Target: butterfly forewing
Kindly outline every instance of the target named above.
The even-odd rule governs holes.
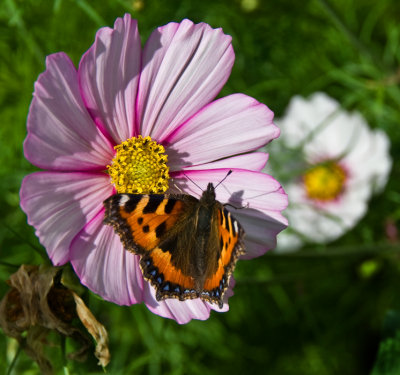
[[[104,222],[113,226],[115,230],[120,236],[125,248],[137,254],[142,255],[156,247],[160,243],[160,238],[173,228],[181,216],[185,208],[185,203],[181,200],[164,195],[116,194],[105,201],[104,205],[106,209]]]
[[[221,306],[224,293],[228,287],[230,278],[240,255],[244,254],[244,248],[242,240],[244,232],[240,225],[230,212],[220,205],[217,212],[218,226],[218,253],[213,255],[217,257],[217,264],[215,272],[208,276],[205,281],[202,294],[202,298],[217,303]]]

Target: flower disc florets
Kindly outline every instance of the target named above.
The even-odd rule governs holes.
[[[165,150],[163,146],[154,141],[148,136],[144,138],[139,135],[138,138],[134,137],[129,139],[114,147],[116,154],[112,161],[112,164],[107,166],[108,172],[111,178],[111,181],[115,186],[118,193],[132,193],[137,194],[164,193],[168,188],[169,170],[167,164],[167,155],[165,155]]]
[[[346,179],[346,173],[342,167],[335,162],[331,161],[317,165],[308,170],[303,176],[306,192],[309,198],[322,201],[330,201],[336,199],[342,193]]]

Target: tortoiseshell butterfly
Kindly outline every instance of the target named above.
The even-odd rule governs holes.
[[[216,200],[215,188],[210,182],[200,199],[184,194],[116,194],[105,200],[105,224],[112,225],[120,237],[125,249],[141,256],[140,265],[145,279],[155,287],[157,300],[168,298],[177,298],[181,300],[197,298],[217,304],[222,308],[224,294],[228,287],[230,278],[240,255],[244,254],[243,236],[244,232],[240,224],[220,202]]]

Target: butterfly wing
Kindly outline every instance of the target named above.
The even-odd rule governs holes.
[[[173,297],[181,300],[198,297],[194,289],[194,281],[185,265],[189,264],[189,259],[181,258],[187,256],[185,244],[185,233],[191,233],[186,228],[190,223],[189,217],[193,216],[192,212],[194,205],[199,201],[190,195],[169,195],[153,194],[149,195],[129,194],[116,194],[107,199],[104,203],[105,209],[105,216],[104,223],[113,226],[116,232],[120,237],[125,249],[141,256],[140,264],[144,277],[155,287],[157,300]]]
[[[199,296],[203,299],[218,304],[222,309],[223,301],[223,296],[229,285],[230,278],[233,272],[239,256],[245,253],[243,241],[244,231],[239,223],[228,210],[218,203],[216,213],[217,221],[214,226],[210,238],[210,247],[217,247],[217,251],[212,250],[216,258],[216,267],[209,272],[205,280],[203,290]]]
[[[120,237],[125,249],[139,255],[143,255],[153,250],[160,243],[160,239],[178,222],[185,210],[185,204],[183,200],[166,195],[158,194],[147,195],[133,194],[116,194],[107,199],[104,203],[105,209],[105,216],[104,223],[112,225]]]
[[[116,194],[104,201],[105,215],[104,223],[112,225],[120,237],[125,249],[141,256],[140,264],[144,277],[155,287],[157,300],[168,298],[176,298],[183,300],[190,298],[199,298],[217,304],[222,307],[224,294],[229,285],[229,281],[239,256],[244,253],[243,238],[244,232],[239,223],[224,206],[215,200],[214,212],[211,216],[210,233],[206,234],[208,241],[206,248],[206,265],[204,275],[200,281],[203,287],[199,289],[199,276],[192,272],[193,258],[197,256],[198,248],[197,243],[198,239],[193,231],[197,218],[196,209],[199,201],[194,197],[187,195],[168,195],[154,194],[150,195],[128,194]]]

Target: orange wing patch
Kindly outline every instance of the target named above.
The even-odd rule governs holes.
[[[106,211],[104,223],[111,224],[120,236],[125,248],[137,254],[141,255],[155,248],[159,243],[162,236],[174,226],[178,219],[184,208],[184,202],[165,195],[158,194],[148,195],[119,194],[111,197],[105,202]]]
[[[162,275],[163,279],[161,284],[165,285],[169,283],[177,285],[184,289],[194,289],[194,279],[185,275],[171,263],[171,253],[167,251],[163,251],[161,248],[156,248],[144,259],[149,261],[141,262],[142,269],[144,274],[148,274],[147,278],[153,283],[157,284],[156,276]],[[152,268],[156,268],[157,271],[154,278],[149,272],[148,267]]]
[[[210,300],[221,304],[219,297],[223,295],[229,284],[229,280],[238,259],[240,255],[244,254],[244,247],[241,241],[243,234],[243,230],[240,225],[227,209],[221,208],[223,209],[218,210],[218,216],[220,243],[220,256],[218,262],[218,267],[215,273],[205,281],[203,294],[206,296],[210,295]]]
[[[134,211],[129,213],[122,206],[120,209],[120,214],[121,218],[125,219],[127,224],[130,228],[133,239],[138,245],[147,250],[154,249],[159,243],[162,236],[173,227],[176,222],[183,207],[183,203],[180,201],[172,200],[168,198],[160,200],[156,210],[149,212],[145,209],[154,203],[154,195],[151,196],[144,196]],[[165,211],[166,204],[174,202],[173,208],[167,215]]]

